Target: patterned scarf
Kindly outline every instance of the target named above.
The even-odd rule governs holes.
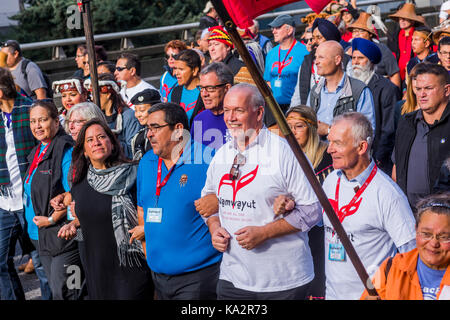
[[[122,266],[141,266],[141,261],[146,259],[141,242],[136,240],[129,245],[130,235],[128,231],[138,225],[137,215],[137,211],[130,194],[130,190],[135,183],[137,175],[137,164],[124,163],[120,165],[103,170],[97,170],[90,166],[88,171],[87,178],[89,185],[97,191],[104,194],[112,195],[112,219],[113,229],[118,249],[119,263]]]
[[[11,113],[11,125],[13,132],[15,148],[20,171],[22,179],[24,178],[29,164],[27,157],[36,144],[36,140],[32,134],[29,121],[29,110],[32,103],[31,99],[19,96],[14,100],[14,106]],[[4,121],[3,113],[0,109],[0,195],[9,195],[11,192],[10,176],[6,161],[6,153],[8,147],[6,141],[6,124]]]

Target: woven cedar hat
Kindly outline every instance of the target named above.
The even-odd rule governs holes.
[[[348,27],[349,31],[351,31],[355,28],[364,30],[372,34],[373,36],[377,37],[377,35],[374,28],[371,14],[370,14],[366,12],[361,12],[357,20],[354,22],[349,26]]]
[[[439,39],[441,36],[441,35],[445,34],[445,36],[450,36],[450,19],[445,21],[442,24],[437,27],[433,28],[432,33],[432,38],[435,44],[437,44],[439,43]]]
[[[416,13],[415,9],[415,5],[411,3],[405,3],[402,8],[398,10],[395,14],[389,15],[389,17],[395,20],[399,19],[400,18],[407,19],[421,24],[425,24],[425,20],[422,16],[418,16]]]

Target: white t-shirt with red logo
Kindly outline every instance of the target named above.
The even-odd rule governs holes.
[[[255,140],[241,153],[246,159],[244,166],[240,166],[241,175],[234,181],[229,180],[229,172],[234,159],[238,152],[233,141],[228,142],[217,151],[208,169],[206,182],[201,196],[211,193],[215,193],[219,200],[219,216],[221,224],[231,236],[228,249],[224,252],[220,270],[220,279],[231,282],[236,288],[256,292],[274,292],[292,289],[309,283],[314,277],[313,263],[308,242],[307,232],[299,232],[267,240],[252,250],[243,249],[237,242],[235,232],[246,226],[262,226],[274,221],[273,204],[275,198],[279,195],[290,195],[294,197],[296,205],[311,205],[318,202],[316,196],[295,157],[285,140],[263,128]],[[320,214],[307,223],[314,226],[320,218]]]
[[[399,187],[384,173],[379,168],[372,180],[360,197],[361,201],[356,201],[356,209],[341,222],[368,274],[371,278],[379,266],[388,256],[394,256],[398,248],[415,239],[415,220],[407,199]],[[341,244],[326,214],[323,217],[325,236],[325,263],[326,285],[326,300],[358,300],[364,291],[364,287],[357,273],[346,252],[341,251]],[[335,200],[337,181],[340,176],[339,201],[339,209],[350,203],[355,194],[355,187],[362,187],[375,165],[373,161],[368,168],[357,177],[349,181],[341,170],[336,170],[329,174],[323,184],[323,189],[330,200]]]

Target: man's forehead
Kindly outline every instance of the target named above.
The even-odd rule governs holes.
[[[213,85],[214,85],[218,84],[219,80],[215,72],[210,72],[206,74],[200,74],[200,82],[202,86]]]

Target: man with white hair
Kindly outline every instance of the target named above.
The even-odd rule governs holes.
[[[274,37],[274,41],[279,44],[267,54],[265,63],[264,80],[268,83],[272,90],[275,99],[284,113],[288,109],[293,95],[299,70],[305,56],[309,53],[305,46],[295,39],[295,22],[292,16],[288,15],[280,15],[273,20],[269,25],[272,29]],[[271,112],[266,112],[264,123],[269,127],[277,123]]]
[[[370,276],[372,276],[382,262],[389,256],[393,256],[399,251],[403,253],[409,251],[415,247],[415,220],[406,197],[398,185],[391,180],[389,176],[377,168],[375,161],[371,159],[370,152],[373,139],[373,131],[370,123],[363,114],[356,112],[349,112],[334,118],[328,137],[329,143],[328,150],[333,160],[334,171],[328,175],[323,184],[323,188],[357,253]],[[325,235],[325,251],[326,299],[358,299],[364,291],[364,287],[359,278],[353,265],[349,260],[342,244],[327,216],[323,216]]]
[[[210,231],[213,246],[223,254],[217,288],[218,299],[264,299],[305,299],[309,283],[314,279],[313,262],[308,242],[307,231],[321,219],[321,207],[304,173],[285,140],[272,133],[263,125],[264,107],[264,99],[255,86],[243,82],[230,88],[225,97],[223,107],[225,121],[232,139],[217,151],[208,169],[206,182],[201,195],[216,194],[219,204],[218,213],[205,219]],[[276,196],[290,194],[295,200],[296,205],[289,215],[274,217],[273,204]]]
[[[373,98],[369,88],[362,81],[352,78],[344,71],[342,62],[344,57],[344,51],[342,47],[338,42],[332,40],[321,43],[316,50],[316,59],[317,73],[323,77],[311,90],[306,104],[311,107],[316,111],[318,120],[318,133],[322,138],[328,134],[332,120],[336,116],[347,112],[356,111],[360,112],[368,118],[374,129],[375,127],[375,112],[373,102]]]
[[[391,155],[394,147],[395,135],[395,109],[397,101],[401,100],[401,96],[399,88],[386,78],[376,73],[375,66],[382,60],[382,53],[378,46],[372,41],[361,38],[355,38],[352,42],[352,76],[357,79],[362,81],[368,86],[371,91],[373,98],[375,110],[376,128],[374,141],[372,146],[373,156],[379,168],[389,175],[391,174],[393,164],[391,160]]]

